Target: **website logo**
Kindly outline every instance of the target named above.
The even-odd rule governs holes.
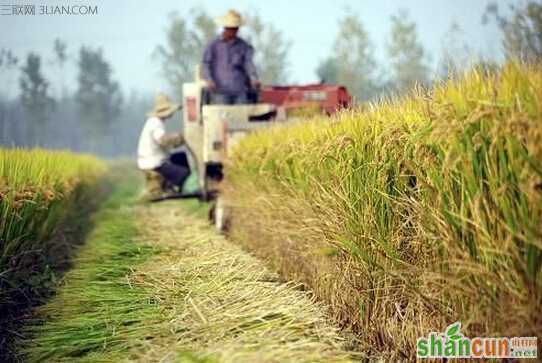
[[[71,5],[67,4],[59,5],[42,5],[26,4],[28,5],[20,4],[2,4],[0,7],[0,15],[21,16],[51,15],[98,15],[98,6],[94,5]]]
[[[461,322],[455,322],[447,327],[444,333],[432,332],[426,337],[417,338],[417,358],[485,358],[524,358],[537,359],[537,337],[478,337],[472,338],[466,337],[460,332],[461,326]]]

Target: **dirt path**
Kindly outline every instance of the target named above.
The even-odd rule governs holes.
[[[279,282],[277,276],[266,269],[261,262],[227,241],[210,227],[204,219],[196,217],[180,207],[178,202],[166,202],[137,208],[136,213],[142,240],[147,244],[158,246],[162,251],[144,264],[133,276],[134,283],[151,287],[156,300],[166,312],[167,329],[170,333],[146,343],[136,344],[130,355],[141,361],[176,361],[180,356],[206,358],[223,362],[342,362],[350,359],[343,349],[344,342],[326,320],[323,307],[314,300],[309,293],[300,291],[296,286]]]
[[[291,284],[283,283],[259,261],[229,242],[209,225],[195,201],[171,201],[148,205],[136,204],[137,186],[132,182],[120,183],[115,192],[93,217],[93,228],[85,243],[78,252],[71,268],[57,286],[55,295],[50,301],[36,309],[26,322],[16,360],[34,362],[326,362],[344,362],[353,359],[345,350],[346,342],[326,319],[324,307],[315,301],[310,294]]]

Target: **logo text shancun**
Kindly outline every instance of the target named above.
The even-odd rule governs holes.
[[[418,338],[417,343],[417,358],[533,358],[537,358],[537,337],[498,337],[494,338],[486,337],[478,337],[472,338],[466,337],[460,332],[461,324],[459,321],[447,327],[444,334],[435,332],[431,332],[427,337]]]

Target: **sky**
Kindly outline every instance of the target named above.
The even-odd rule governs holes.
[[[78,49],[83,45],[103,48],[105,58],[112,64],[113,77],[120,82],[123,91],[153,92],[168,89],[166,81],[160,76],[160,62],[151,56],[157,44],[164,43],[170,12],[175,11],[182,15],[188,14],[191,8],[200,7],[216,18],[232,7],[241,12],[257,12],[266,22],[271,23],[291,41],[288,72],[290,83],[309,83],[318,81],[315,71],[319,62],[330,54],[337,29],[338,20],[347,13],[356,14],[364,25],[376,49],[377,61],[381,64],[386,65],[386,44],[389,38],[390,16],[405,8],[417,24],[420,41],[431,55],[430,63],[435,70],[442,49],[442,40],[452,23],[456,22],[462,30],[464,41],[474,53],[496,60],[502,59],[500,33],[494,24],[482,26],[481,17],[490,0],[280,0],[266,1],[244,0],[231,1],[223,0],[206,1],[182,0],[94,0],[78,1],[24,0],[0,0],[0,8],[8,15],[0,15],[0,48],[10,49],[21,59],[30,51],[40,53],[46,60],[45,74],[54,80],[63,79],[69,89],[75,89],[76,70],[75,61]],[[53,6],[68,4],[98,6],[98,15],[39,15],[39,7],[43,5]],[[67,41],[69,54],[72,58],[72,64],[61,77],[59,71],[47,63],[53,56],[52,47],[55,37]],[[0,74],[0,92],[9,97],[16,96],[18,72]],[[36,15],[9,15],[6,5],[24,5],[31,4],[36,6]],[[509,0],[499,0],[499,4],[505,4]],[[54,87],[59,83],[52,82]]]

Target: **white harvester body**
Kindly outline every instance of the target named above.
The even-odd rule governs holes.
[[[201,81],[183,84],[183,128],[184,136],[193,158],[192,164],[197,170],[200,188],[205,198],[211,198],[217,191],[217,185],[222,177],[222,166],[224,161],[231,153],[233,149],[243,137],[252,131],[268,127],[279,122],[286,121],[285,112],[275,105],[266,103],[233,105],[210,105],[205,103],[205,82]]]
[[[211,105],[207,102],[208,96],[206,89],[206,82],[199,77],[199,69],[196,69],[196,81],[183,84],[183,129],[186,142],[190,151],[188,158],[192,171],[197,173],[202,197],[207,200],[219,197],[215,205],[215,221],[218,229],[222,229],[226,207],[218,195],[218,187],[223,175],[223,163],[231,155],[233,148],[237,146],[240,140],[250,132],[286,122],[290,123],[300,118],[292,117],[297,113],[289,111],[303,108],[314,109],[320,114],[332,114],[336,111],[350,106],[352,99],[345,87],[338,85],[317,84],[301,86],[263,86],[259,93],[259,99],[266,101],[260,103],[236,105]]]

